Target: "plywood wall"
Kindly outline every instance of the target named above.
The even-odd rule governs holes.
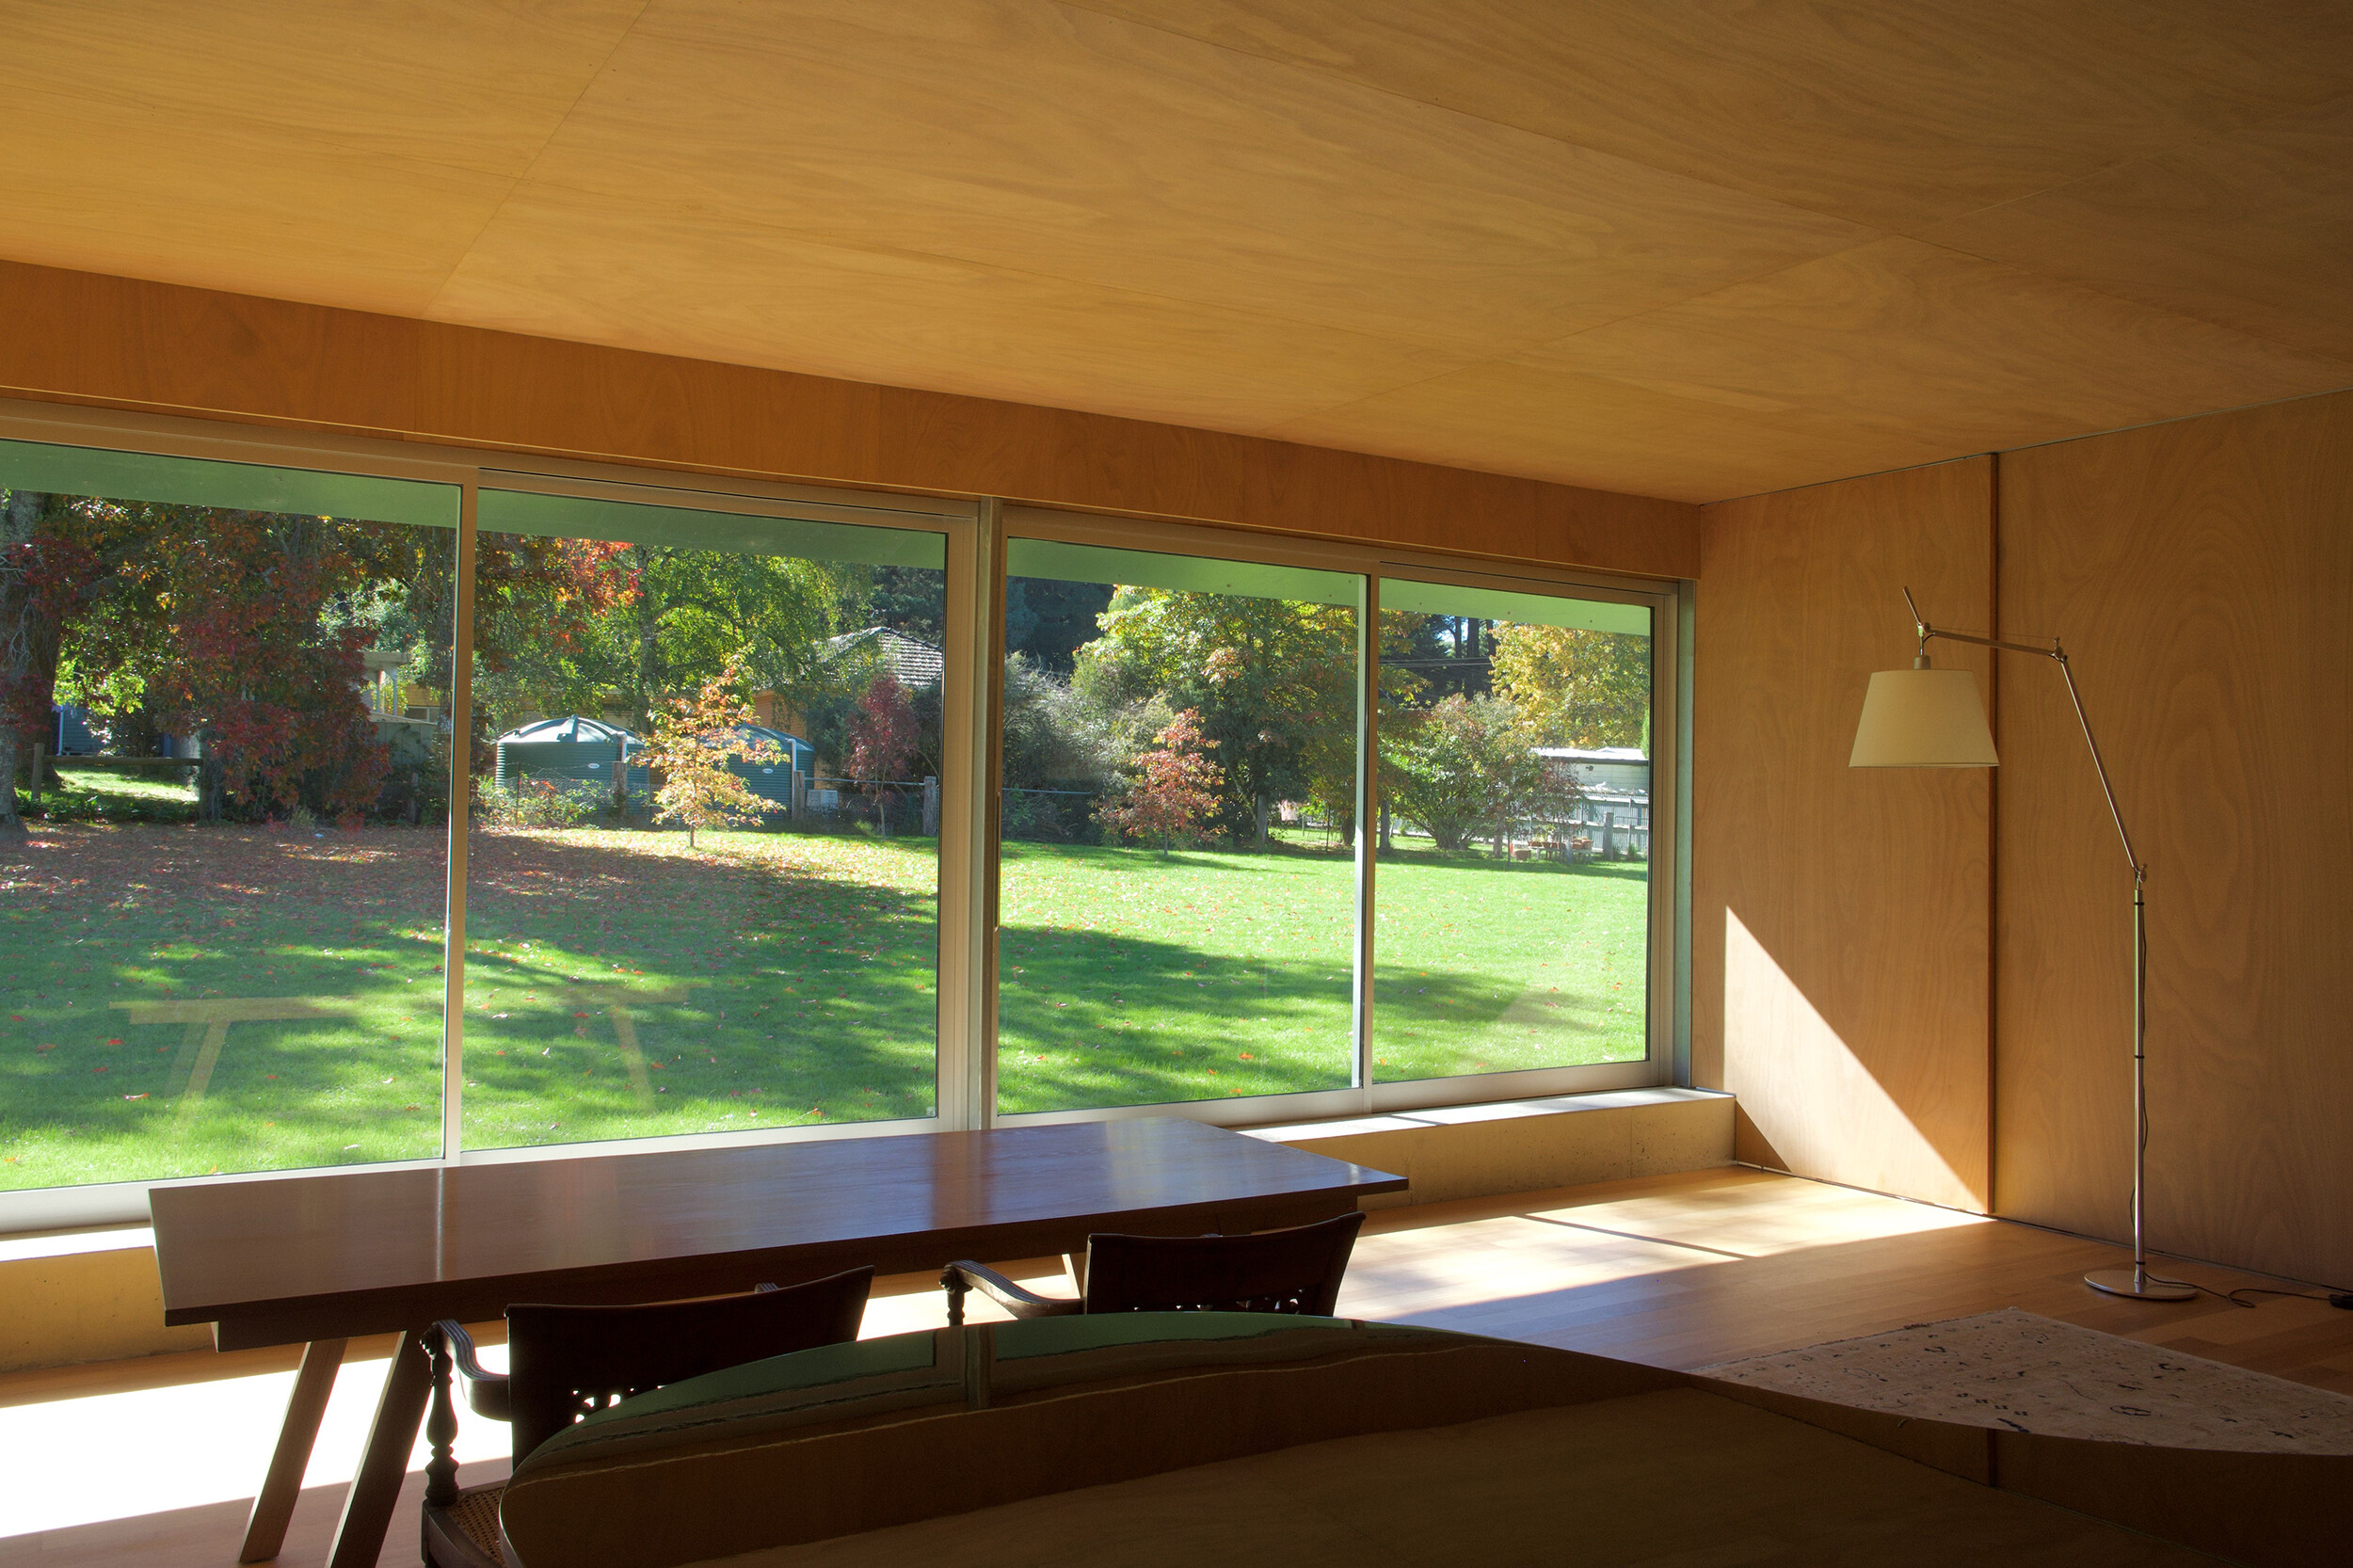
[[[2353,396],[2342,393],[1705,507],[1695,713],[1693,1077],[1740,1095],[1744,1160],[2112,1239],[2130,1232],[2130,873],[2058,671],[2046,661],[2006,655],[1993,706],[2003,764],[1995,773],[1850,773],[1844,765],[1865,675],[1910,653],[1897,584],[1910,581],[1931,619],[2015,638],[2063,637],[2151,883],[2151,1244],[2159,1249],[2343,1287],[2353,1280]]]
[[[1914,646],[1899,590],[1910,584],[1929,616],[1977,629],[1992,622],[1991,459],[1978,458],[1704,507],[1694,702],[1692,1067],[1695,1080],[1739,1096],[1739,1158],[1780,1169],[1979,1210],[1988,1205],[1990,788],[1983,772],[1853,771],[1846,765],[1869,672],[1909,664]],[[1983,671],[1982,655],[1948,661]]]
[[[979,496],[1668,577],[1689,577],[1697,568],[1697,508],[1679,503],[1204,429],[715,362],[0,261],[0,394],[312,426],[358,433],[770,477]]]
[[[2342,393],[2011,453],[2002,458],[2000,603],[2006,635],[2059,634],[2068,648],[2140,854],[2150,863],[2151,1244],[2316,1281],[2353,1282],[2353,398]],[[2097,1235],[2122,1236],[2129,1226],[2129,873],[2056,672],[2028,667],[2006,679],[1997,736],[2004,756],[1998,862],[1996,1194],[2002,1213]]]

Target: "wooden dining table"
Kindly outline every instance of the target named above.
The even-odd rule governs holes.
[[[1090,1233],[1229,1234],[1310,1223],[1356,1209],[1360,1197],[1403,1190],[1407,1179],[1177,1117],[1151,1118],[249,1179],[152,1190],[150,1203],[168,1324],[213,1324],[218,1349],[305,1345],[279,1440],[253,1507],[239,1561],[265,1561],[278,1554],[347,1340],[388,1332],[398,1336],[370,1433],[337,1528],[329,1568],[360,1568],[376,1562],[430,1390],[424,1332],[437,1320],[491,1321],[514,1303],[627,1303],[727,1293],[871,1265],[883,1274],[936,1269],[954,1259],[1003,1260],[1082,1250]]]

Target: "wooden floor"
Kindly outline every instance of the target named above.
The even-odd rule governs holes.
[[[1341,1313],[1546,1343],[1683,1369],[2009,1305],[2353,1395],[2353,1314],[2313,1301],[2272,1299],[2249,1311],[2207,1297],[2184,1304],[2136,1304],[2089,1291],[2082,1272],[2119,1261],[2118,1248],[1794,1178],[1734,1169],[1381,1211],[1366,1226],[1339,1305]],[[9,1485],[0,1487],[0,1564],[225,1565],[232,1561],[248,1504],[232,1495],[264,1466],[293,1359],[283,1352],[187,1354],[0,1377],[0,1452],[11,1453]],[[321,1563],[378,1364],[349,1365],[281,1564]],[[903,1275],[880,1283],[865,1326],[869,1336],[937,1325],[942,1318],[931,1280]],[[467,1484],[499,1475],[504,1429],[478,1422],[460,1440]],[[422,1478],[414,1474],[381,1563],[412,1565]],[[2221,1289],[2280,1281],[2169,1261],[2168,1272]],[[8,1518],[12,1492],[53,1528],[24,1527]],[[1056,1266],[1035,1259],[1011,1272],[1035,1279]],[[212,1497],[184,1507],[192,1484]],[[355,1344],[355,1359],[384,1349]]]

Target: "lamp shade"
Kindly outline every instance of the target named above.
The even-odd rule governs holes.
[[[1999,765],[1974,673],[1965,669],[1915,668],[1875,672],[1871,677],[1850,758],[1850,767],[1980,767]]]

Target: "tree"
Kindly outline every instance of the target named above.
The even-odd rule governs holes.
[[[92,588],[104,579],[107,562],[70,529],[72,513],[64,497],[12,489],[0,502],[0,831],[17,837],[25,832],[17,807],[15,777],[30,748],[48,732],[57,664],[65,632],[75,614],[86,607]]]
[[[874,799],[882,836],[888,837],[889,784],[903,777],[917,750],[920,726],[913,703],[896,677],[886,671],[877,675],[859,698],[849,723],[849,766],[853,776]]]
[[[1041,669],[1066,678],[1072,670],[1077,650],[1099,635],[1099,618],[1112,600],[1113,589],[1108,584],[1014,576],[1006,581],[1005,644],[1008,653],[1025,654]]]
[[[1193,711],[1205,738],[1217,744],[1222,767],[1214,823],[1233,840],[1265,843],[1270,807],[1275,800],[1311,798],[1323,802],[1353,835],[1357,632],[1353,607],[1249,597],[1123,586],[1102,616],[1103,636],[1080,650],[1074,685],[1110,689],[1130,702],[1157,697],[1172,711]]]
[[[1158,838],[1164,857],[1172,840],[1195,837],[1219,803],[1219,790],[1224,781],[1222,769],[1206,754],[1219,744],[1202,735],[1193,711],[1182,711],[1155,737],[1158,747],[1136,758],[1137,776],[1123,795],[1107,798],[1098,808],[1097,818],[1117,834],[1136,838]]]
[[[628,727],[646,733],[667,697],[713,679],[732,662],[750,688],[773,690],[805,712],[840,688],[824,640],[863,604],[865,568],[755,552],[567,538],[535,541],[521,536],[484,536],[484,542],[526,564],[487,606],[477,581],[477,626],[493,633],[488,646],[478,631],[477,690],[501,721],[527,712],[603,713],[609,702],[619,705]]]
[[[653,740],[637,754],[639,760],[663,774],[663,781],[655,795],[655,820],[680,823],[687,828],[690,849],[696,846],[696,832],[759,819],[764,804],[728,764],[738,760],[756,760],[775,753],[771,743],[750,739],[742,728],[755,720],[751,708],[737,695],[740,666],[731,661],[719,674],[704,683],[696,696],[669,699],[653,717]]]
[[[1464,697],[1458,694],[1446,697],[1428,710],[1385,715],[1382,752],[1382,788],[1398,812],[1428,831],[1441,851],[1462,850],[1481,829],[1494,827],[1500,838],[1513,816],[1573,800],[1576,787],[1553,773],[1532,751],[1528,735],[1510,701],[1493,697]]]
[[[1627,633],[1513,623],[1498,625],[1494,634],[1494,682],[1496,694],[1510,700],[1531,733],[1543,738],[1538,744],[1583,747],[1647,745],[1652,680],[1650,638]]]

